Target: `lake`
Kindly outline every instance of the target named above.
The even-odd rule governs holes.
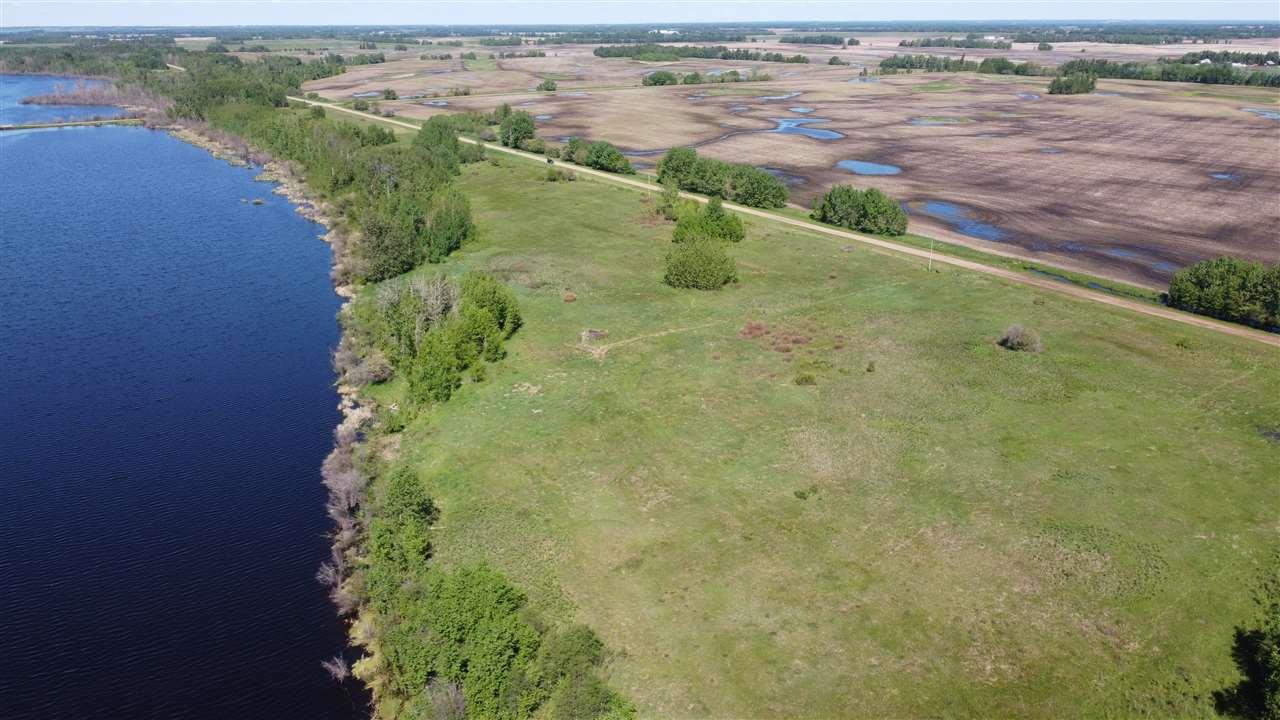
[[[121,108],[110,106],[68,105],[21,105],[22,98],[52,93],[60,86],[68,91],[72,89],[79,83],[94,85],[97,81],[46,75],[0,75],[0,124],[24,124],[52,122],[58,120],[72,120],[99,117],[115,117],[125,114]]]
[[[0,617],[0,690],[6,718],[358,718],[352,695],[329,679],[319,663],[344,648],[344,632],[313,574],[328,552],[325,496],[318,472],[339,418],[328,354],[339,338],[335,316],[340,304],[327,279],[331,256],[320,226],[305,219],[248,168],[235,168],[161,132],[120,126],[0,132],[0,282],[5,290],[0,321],[0,464],[4,502],[0,503]]]

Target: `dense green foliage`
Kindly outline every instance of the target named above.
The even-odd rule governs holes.
[[[1262,264],[1231,257],[1221,257],[1191,265],[1175,273],[1169,287],[1168,302],[1171,306],[1195,313],[1265,329],[1280,328],[1280,262],[1266,269]]]
[[[552,79],[545,79],[537,85],[536,90],[541,91],[556,91],[558,86],[556,81]]]
[[[678,214],[676,227],[673,232],[673,243],[684,243],[702,240],[712,240],[735,243],[745,239],[745,227],[738,216],[725,211],[719,198],[713,196],[702,208],[694,207]]]
[[[859,190],[849,186],[837,185],[816,201],[811,216],[814,220],[866,233],[895,236],[904,234],[907,226],[907,217],[902,207],[878,189]]]
[[[790,44],[805,44],[826,45],[855,46],[860,44],[856,38],[847,38],[841,35],[821,34],[815,35],[784,35],[779,38],[779,42]]]
[[[1097,59],[1072,60],[1059,67],[1059,74],[1064,75],[1085,73],[1100,78],[1135,79],[1139,80],[1239,85],[1271,87],[1280,87],[1280,73],[1260,70],[1246,71],[1233,67],[1229,64],[1214,62],[1204,65],[1179,62],[1161,62],[1152,64],[1133,62],[1119,62]]]
[[[1262,65],[1269,62],[1275,65],[1280,65],[1280,51],[1274,50],[1263,53],[1256,52],[1216,51],[1204,50],[1197,52],[1190,52],[1172,61],[1184,64],[1196,64],[1204,60],[1208,60],[1212,63],[1240,63],[1248,65]],[[1169,61],[1162,57],[1161,61]]]
[[[801,55],[786,56],[777,52],[763,52],[723,46],[676,46],[645,43],[645,44],[608,46],[597,47],[593,52],[597,57],[608,58],[626,57],[643,61],[668,62],[686,58],[694,58],[789,63],[809,63],[808,57]]]
[[[661,70],[648,73],[642,78],[642,84],[646,86],[655,86],[674,85],[680,83],[680,78],[674,73],[669,71]]]
[[[1052,79],[1048,87],[1048,93],[1053,95],[1084,94],[1093,92],[1096,87],[1096,76],[1086,73],[1071,73],[1058,76]]]
[[[1004,57],[993,57],[982,60],[977,69],[978,73],[1032,76],[1044,74],[1045,70],[1036,63],[1028,62],[1016,63]]]
[[[688,242],[676,243],[666,256],[666,264],[663,282],[673,287],[706,290],[715,290],[737,280],[736,264],[728,254],[723,243],[709,239],[695,239]]]
[[[899,55],[895,54],[881,61],[879,69],[882,74],[893,74],[900,70],[924,70],[932,72],[949,72],[976,71],[980,63],[961,59],[930,55]]]
[[[613,145],[604,141],[588,142],[580,138],[572,138],[564,147],[560,154],[564,160],[603,171],[624,174],[631,174],[635,172],[628,159]]]
[[[531,115],[524,111],[511,111],[501,120],[499,134],[501,145],[518,148],[522,142],[535,137],[535,124]]]
[[[673,181],[682,190],[724,198],[733,202],[756,207],[779,208],[786,206],[789,196],[789,191],[783,182],[767,172],[753,166],[732,164],[710,158],[700,157],[693,148],[671,148],[659,162],[657,168],[659,182]]]
[[[939,37],[932,37],[909,39],[905,39],[899,42],[899,47],[937,47],[960,48],[996,49],[1006,50],[1011,49],[1012,45],[1009,41],[996,39],[989,40],[970,32],[965,38]]]

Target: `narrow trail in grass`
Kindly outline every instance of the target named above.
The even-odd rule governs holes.
[[[1170,308],[1117,297],[1049,279],[1033,277],[1027,274],[974,261],[933,252],[837,228],[797,219],[789,218],[759,209],[724,201],[723,206],[736,212],[839,239],[851,241],[888,252],[906,255],[993,276],[1019,284],[1111,306],[1274,346],[1280,348],[1280,335],[1220,321]],[[486,149],[599,178],[621,185],[652,192],[659,189],[648,182],[568,163],[519,150],[481,142],[465,137],[458,138],[465,143],[485,145]],[[289,95],[290,100],[318,106],[406,129],[417,131],[421,125],[358,111],[330,103]],[[699,202],[706,202],[707,198],[682,191],[680,196]]]

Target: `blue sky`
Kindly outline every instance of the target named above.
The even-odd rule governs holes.
[[[990,20],[994,19],[1195,20],[1244,20],[1280,22],[1280,0],[1120,0],[1112,1],[982,0],[974,3],[959,0],[665,0],[91,0],[0,0],[0,27],[36,25],[238,25],[273,24],[481,24],[673,22],[823,20]]]

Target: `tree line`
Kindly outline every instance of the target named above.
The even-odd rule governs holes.
[[[790,192],[782,181],[765,171],[751,165],[729,163],[712,158],[702,157],[692,148],[682,147],[669,150],[657,164],[657,176],[660,183],[672,183],[681,190],[717,197],[748,206],[767,208],[780,208],[786,206]]]
[[[943,37],[932,37],[909,39],[905,39],[899,42],[899,47],[940,47],[978,49],[998,49],[1007,50],[1012,48],[1012,43],[1002,40],[989,40],[972,33],[963,38]]]
[[[602,46],[594,49],[593,54],[598,57],[607,58],[631,58],[643,61],[672,61],[687,58],[752,61],[802,64],[810,62],[807,57],[800,54],[788,56],[778,52],[765,52],[722,46],[676,46],[645,43],[632,45]]]

